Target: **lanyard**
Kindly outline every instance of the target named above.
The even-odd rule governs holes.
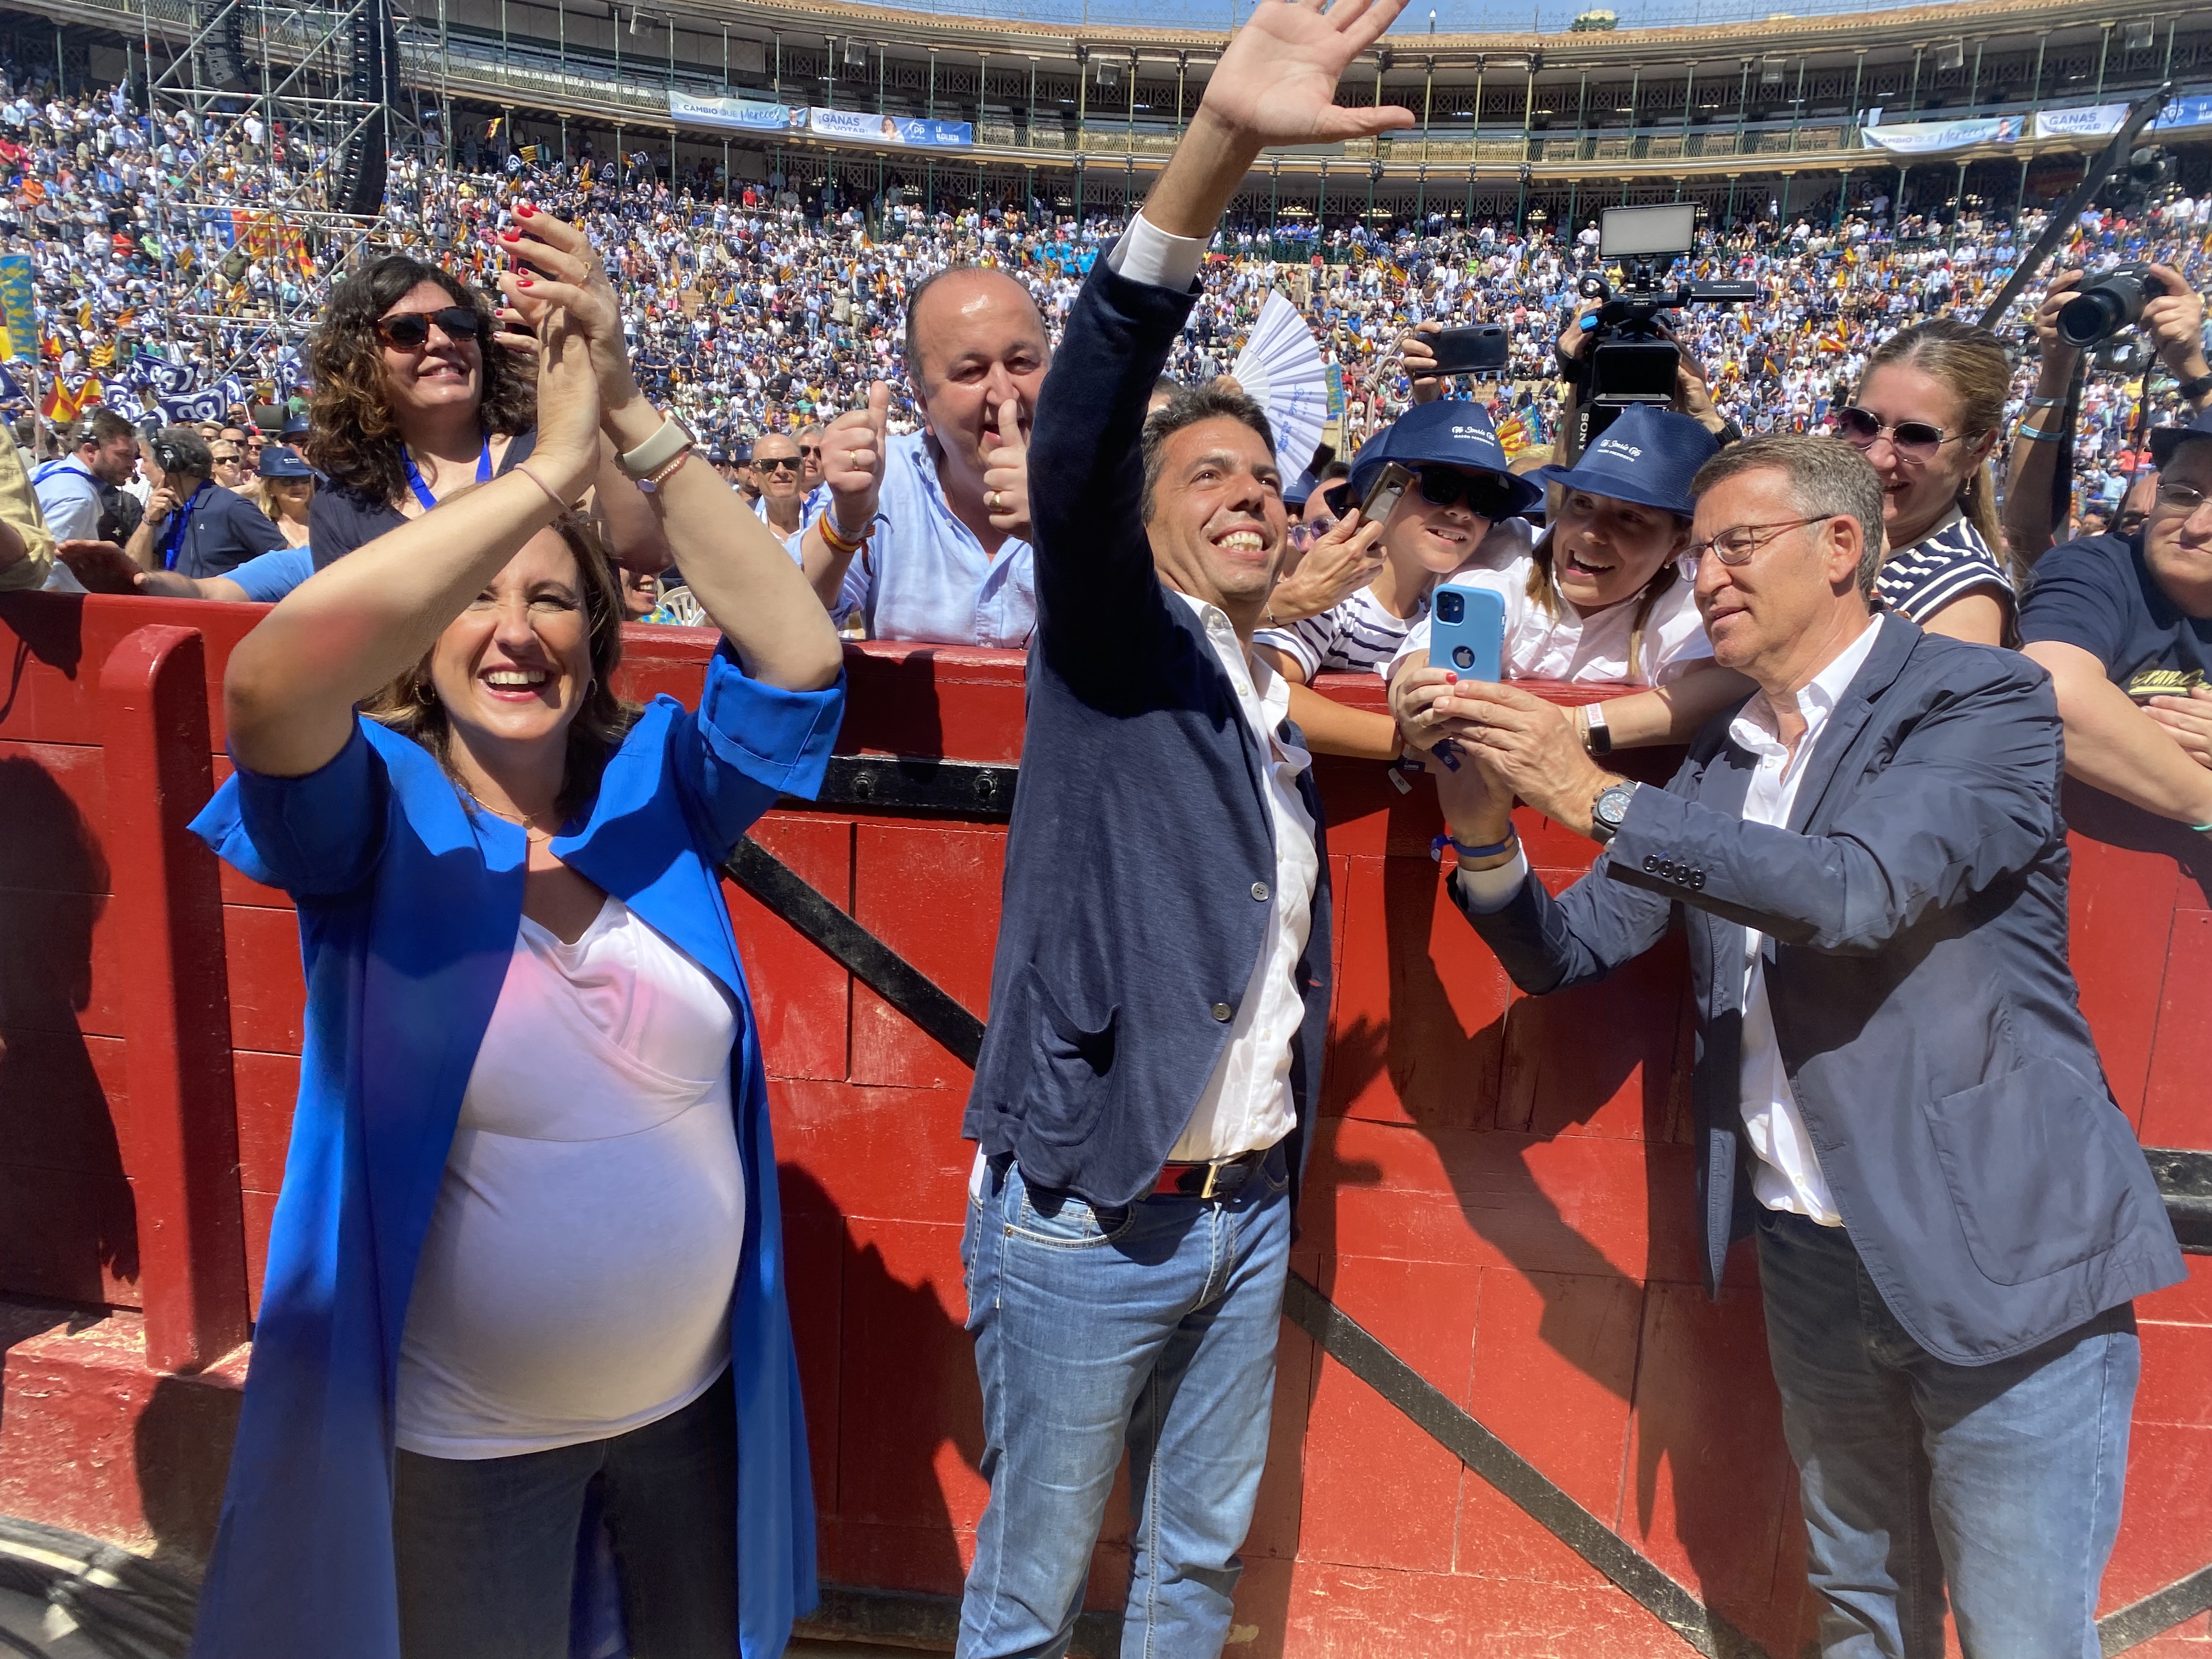
[[[185,544],[190,521],[201,499],[215,485],[205,483],[191,500],[183,505],[173,516],[164,540],[163,554],[164,569],[173,569],[178,557]]]
[[[403,464],[408,483],[418,502],[426,513],[438,505],[403,442],[402,452]],[[476,481],[480,483],[491,481],[493,474],[487,434],[481,448],[477,468]]]

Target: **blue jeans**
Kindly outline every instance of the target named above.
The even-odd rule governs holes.
[[[984,1410],[984,1473],[991,1489],[963,1601],[958,1659],[1058,1659],[1066,1652],[1122,1447],[1131,1454],[1132,1577],[1121,1650],[1126,1659],[1206,1659],[1221,1653],[1266,1452],[1291,1229],[1285,1156],[1279,1146],[1243,1188],[1226,1200],[1149,1196],[1124,1209],[1097,1211],[1070,1194],[1030,1188],[1012,1164],[988,1176],[984,1200],[970,1203],[963,1252]]]
[[[2024,1354],[1979,1367],[1943,1362],[1917,1345],[1890,1314],[1845,1233],[1792,1215],[1763,1211],[1757,1235],[1770,1352],[1783,1402],[1785,1434],[1800,1472],[1811,1583],[1822,1599],[1820,1653],[1829,1659],[1942,1659],[1946,1586],[1966,1659],[2099,1659],[2094,1604],[2120,1518],[2130,1420],[2141,1361],[2131,1305],[2123,1304]]]

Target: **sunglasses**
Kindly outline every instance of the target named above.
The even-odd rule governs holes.
[[[236,452],[211,453],[212,463],[217,466],[239,465],[242,459]]]
[[[1967,434],[1947,434],[1942,428],[1926,422],[1909,420],[1889,425],[1871,410],[1848,405],[1834,410],[1830,418],[1839,436],[1863,452],[1887,434],[1897,454],[1910,460],[1924,461],[1931,458],[1943,444],[1959,440]]]
[[[455,306],[425,313],[402,313],[378,319],[374,326],[383,343],[399,350],[422,349],[428,341],[433,323],[456,343],[478,339],[483,319],[471,307]]]
[[[799,457],[760,459],[752,463],[758,470],[799,471],[803,469],[803,459]]]
[[[801,459],[817,458],[821,452],[819,445],[801,445],[799,451]]]
[[[1431,465],[1417,469],[1416,477],[1419,491],[1423,499],[1433,506],[1449,507],[1463,500],[1471,514],[1493,520],[1510,515],[1513,492],[1494,474],[1473,474],[1446,465]]]

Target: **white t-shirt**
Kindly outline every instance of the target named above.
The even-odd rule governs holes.
[[[1502,596],[1505,614],[1504,665],[1509,678],[1658,686],[1670,683],[1711,658],[1712,653],[1694,603],[1692,586],[1676,576],[1654,602],[1644,624],[1637,674],[1629,674],[1630,643],[1641,594],[1583,616],[1554,590],[1554,610],[1549,611],[1528,596],[1528,580],[1533,560],[1524,557],[1498,571],[1462,570],[1449,580],[1456,585],[1489,589]],[[1425,617],[1409,630],[1388,666],[1384,678],[1394,677],[1407,656],[1429,649],[1430,623]]]
[[[571,945],[526,917],[470,1079],[413,1289],[398,1365],[398,1444],[417,1454],[461,1460],[508,1456],[613,1437],[669,1416],[702,1395],[729,1364],[728,1319],[744,1226],[744,1179],[732,1115],[731,1055],[738,1024],[728,998],[704,970],[610,895],[591,927]]]

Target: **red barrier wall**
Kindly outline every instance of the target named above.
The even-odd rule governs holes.
[[[180,827],[222,770],[221,668],[255,609],[32,594],[0,605],[0,1341],[13,1336],[0,1401],[0,1507],[191,1554],[204,1547],[242,1354],[185,1377],[238,1341],[258,1279],[296,1083],[302,1000],[295,925],[286,899],[218,867]],[[1751,1263],[1740,1251],[1717,1304],[1697,1286],[1686,1138],[1689,1018],[1680,953],[1667,946],[1604,986],[1550,1000],[1522,999],[1440,895],[1430,791],[1398,794],[1380,766],[1323,761],[1340,992],[1295,1267],[1427,1379],[1778,1659],[1810,1637],[1793,1474],[1780,1438]],[[957,1248],[971,1150],[957,1137],[967,1070],[783,922],[732,890],[769,1064],[826,1577],[845,1585],[955,1595],[984,1495]],[[1258,1656],[1668,1656],[1688,1650],[1674,1635],[1286,1323],[1271,1458],[1230,1651]],[[2193,838],[2125,848],[2084,801],[2075,838],[2075,959],[2117,1096],[2148,1144],[2212,1149],[2212,905],[2180,862]],[[985,1014],[1005,829],[826,809],[771,814],[758,841],[969,1007]],[[2212,1561],[2212,1268],[2140,1306],[2146,1352],[2124,1527],[2106,1605],[2131,1603]],[[1013,762],[1022,738],[1020,659],[1008,653],[872,647],[855,653],[842,750]],[[636,629],[625,672],[629,696],[696,694],[705,636]],[[1544,879],[1562,886],[1587,866],[1590,845],[1524,812],[1522,827]],[[1117,1506],[1092,1577],[1093,1606],[1116,1606],[1127,1559]],[[2136,1652],[2212,1655],[2203,1614]],[[116,1310],[87,1328],[41,1302]],[[1333,694],[1379,708],[1379,684],[1346,681]]]

